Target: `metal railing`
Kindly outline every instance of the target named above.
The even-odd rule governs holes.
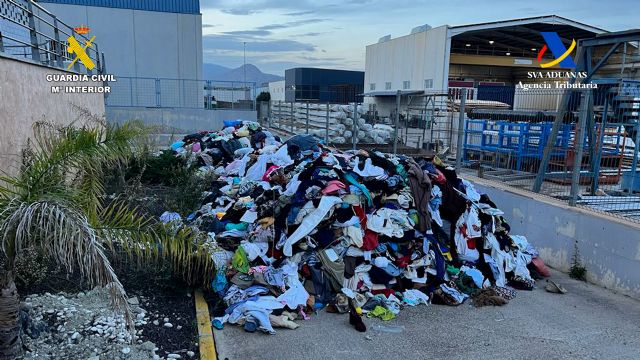
[[[196,80],[134,77],[116,77],[116,82],[109,82],[111,91],[106,98],[106,106],[132,107],[183,108],[198,109],[221,110],[231,109],[238,110],[255,110],[255,98],[256,94],[255,83],[251,82],[239,82],[208,80]]]
[[[82,40],[86,44],[89,40],[83,35],[74,33],[74,28],[59,20],[56,16],[45,9],[32,0],[0,0],[0,53],[6,54],[16,58],[28,59],[40,64],[65,69],[72,63],[74,72],[91,74],[96,73],[102,73],[104,60],[99,50],[98,44],[94,42],[85,49],[86,55],[97,65],[93,70],[89,70],[78,62],[74,62],[75,56],[67,51],[69,37],[76,37],[82,44]]]

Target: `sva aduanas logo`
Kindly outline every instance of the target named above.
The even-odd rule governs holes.
[[[67,40],[68,43],[67,50],[70,53],[75,54],[75,58],[69,65],[67,69],[71,69],[75,63],[79,60],[88,70],[92,70],[95,68],[95,64],[89,56],[86,51],[92,44],[95,39],[95,36],[93,36],[83,45],[80,44],[72,34]],[[75,32],[82,35],[88,34],[91,29],[83,25],[74,29],[74,33]]]
[[[569,48],[567,49],[562,42],[560,36],[555,32],[540,32],[546,43],[541,49],[537,57],[540,67],[545,68],[552,67],[559,64],[562,68],[576,68],[576,65],[571,55],[576,46],[576,42],[573,38]],[[555,58],[555,60],[546,63],[542,63],[542,57],[549,48]]]

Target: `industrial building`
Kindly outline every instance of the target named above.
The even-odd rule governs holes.
[[[529,77],[528,72],[544,70],[539,65],[554,60],[553,51],[546,51],[538,58],[545,43],[542,32],[556,32],[563,44],[568,50],[574,41],[593,37],[607,32],[602,29],[558,16],[545,16],[456,26],[444,25],[435,28],[425,25],[414,28],[410,34],[392,39],[390,35],[384,36],[377,43],[366,46],[365,93],[367,102],[374,105],[380,116],[388,116],[395,107],[395,95],[398,90],[406,94],[416,94],[443,91],[459,98],[459,89],[468,88],[467,99],[476,100],[494,100],[503,102],[512,109],[524,108],[523,102],[519,102],[517,85],[521,82],[533,83],[541,81]],[[595,77],[606,78],[637,78],[638,62],[623,64],[622,74],[619,66],[602,67]],[[534,107],[538,110],[555,110],[556,97],[537,105],[525,104],[528,109]],[[609,61],[626,61],[621,53],[636,54],[639,49],[625,46],[624,51],[618,53],[616,58]],[[559,66],[567,65],[563,62],[546,70],[567,70]],[[408,99],[403,99],[404,107]]]
[[[365,77],[364,72],[355,71],[315,68],[293,68],[285,70],[285,101],[292,102],[305,101],[327,103],[325,102],[338,103],[346,103],[355,101],[358,95],[362,94]]]

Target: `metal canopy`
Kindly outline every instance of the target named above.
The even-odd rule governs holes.
[[[451,53],[478,55],[511,56],[522,56],[535,58],[540,50],[545,45],[540,32],[551,31],[558,33],[565,46],[569,46],[573,39],[578,40],[593,37],[607,32],[604,30],[554,15],[548,16],[479,24],[452,27],[450,31],[451,37]],[[546,52],[545,58],[553,57],[551,52]]]

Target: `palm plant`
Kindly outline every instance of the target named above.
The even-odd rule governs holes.
[[[211,257],[193,240],[198,234],[187,228],[171,231],[131,206],[124,198],[105,202],[103,181],[105,169],[125,164],[132,154],[137,138],[144,134],[144,129],[137,124],[114,126],[96,123],[77,128],[70,126],[60,128],[44,123],[34,125],[34,144],[25,154],[22,167],[17,175],[0,176],[0,260],[5,264],[0,274],[0,360],[22,357],[19,316],[19,299],[14,279],[15,263],[24,248],[34,248],[51,257],[69,272],[75,271],[92,286],[104,286],[109,289],[112,307],[123,312],[129,326],[133,325],[125,291],[109,260],[110,250],[120,249],[147,262],[161,257],[170,258],[176,268],[184,269],[186,273],[211,271]]]

